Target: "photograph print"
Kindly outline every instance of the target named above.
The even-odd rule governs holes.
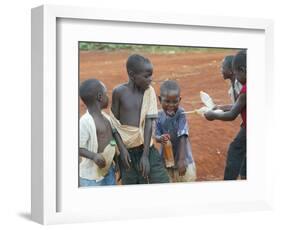
[[[79,187],[148,184],[234,180],[247,180],[246,140],[246,101],[247,49],[155,45],[84,42],[80,41],[79,46],[79,136]]]

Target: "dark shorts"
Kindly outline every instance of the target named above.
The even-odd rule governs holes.
[[[139,168],[140,159],[141,159],[143,152],[143,146],[139,146],[141,147],[136,147],[128,150],[131,160],[131,166],[130,168],[126,170],[122,165],[122,163],[120,163],[121,173],[122,184],[137,184],[160,183],[169,183],[169,179],[168,174],[165,168],[164,167],[161,157],[157,149],[153,146],[149,148],[150,173],[148,179],[144,178]]]
[[[246,155],[246,129],[241,127],[240,131],[232,142],[229,147],[228,152],[225,171],[224,176],[224,180],[235,180],[237,179],[239,175],[245,179],[246,179],[246,167],[247,169],[246,162],[247,164]]]

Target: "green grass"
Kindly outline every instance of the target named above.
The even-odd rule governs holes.
[[[123,44],[107,43],[85,42],[79,42],[79,46],[80,50],[85,51],[108,51],[110,52],[115,51],[126,50],[138,52],[139,51],[153,53],[161,53],[170,54],[182,52],[221,52],[233,50],[235,49],[217,48],[194,47],[176,46],[152,45],[145,45]]]

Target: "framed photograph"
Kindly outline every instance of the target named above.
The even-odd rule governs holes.
[[[273,111],[273,37],[273,24],[271,20],[255,19],[165,14],[157,12],[133,12],[47,5],[32,9],[32,194],[31,213],[34,221],[44,224],[50,224],[120,219],[176,216],[200,213],[229,212],[263,210],[272,208],[271,146],[268,134],[273,128],[269,111]],[[118,181],[119,171],[116,175],[116,185],[88,187],[81,186],[81,125],[79,121],[89,108],[87,102],[81,95],[81,85],[86,81],[93,78],[104,84],[107,90],[109,105],[104,111],[109,114],[114,100],[112,93],[114,89],[132,77],[128,67],[129,60],[134,54],[145,58],[151,67],[151,85],[155,91],[157,110],[164,109],[161,87],[167,80],[175,81],[180,89],[177,102],[182,110],[189,126],[187,136],[190,142],[193,162],[196,167],[195,179],[184,183],[151,183],[148,179],[145,184],[124,185],[124,178]],[[232,57],[241,51],[246,53],[248,82],[247,103],[247,156],[245,160],[247,171],[247,178],[240,173],[239,180],[224,181],[224,173],[228,149],[240,128],[240,117],[233,122],[209,121],[198,111],[203,107],[202,93],[210,95],[215,105],[233,104],[228,93],[230,85],[228,80],[223,78],[223,64],[228,56]],[[164,156],[163,144],[156,143],[156,131],[151,135],[156,147]]]

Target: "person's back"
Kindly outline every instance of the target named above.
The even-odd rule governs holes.
[[[157,116],[157,104],[155,92],[151,85],[153,69],[151,62],[146,58],[135,53],[128,58],[126,67],[129,79],[127,83],[120,85],[113,90],[112,100],[111,115],[113,125],[116,129],[114,136],[117,142],[120,152],[121,161],[122,183],[125,184],[150,183],[163,183],[169,181],[166,171],[157,156],[159,154],[153,145],[152,134],[152,124]]]
[[[80,135],[79,152],[82,159],[80,166],[80,186],[110,185],[115,185],[115,177],[112,165],[112,161],[115,154],[115,146],[112,144],[113,138],[111,126],[108,115],[107,115],[101,111],[108,106],[108,100],[106,87],[99,80],[91,79],[82,83],[80,87],[80,96],[82,100],[87,107],[87,111],[80,119]]]
[[[91,116],[92,116],[94,120],[96,125],[97,139],[99,144],[98,145],[98,152],[103,152],[103,151],[113,138],[111,130],[111,126],[109,120],[106,118],[104,114],[99,115],[101,114],[92,113]]]

